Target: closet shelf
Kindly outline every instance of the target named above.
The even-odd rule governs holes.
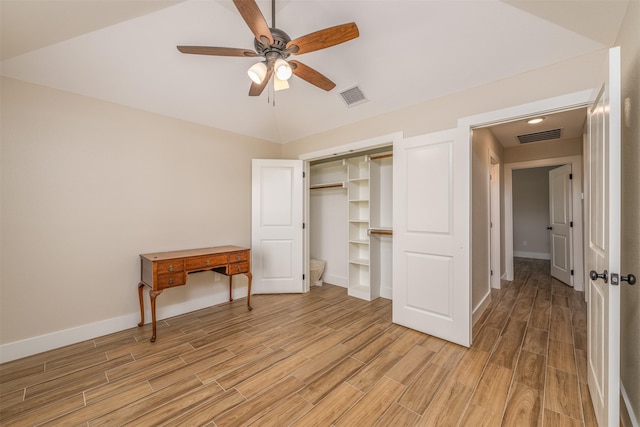
[[[369,259],[361,258],[352,258],[354,259],[349,259],[349,263],[354,264],[369,266]]]

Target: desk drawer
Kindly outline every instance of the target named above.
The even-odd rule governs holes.
[[[180,272],[184,271],[184,263],[182,259],[162,261],[157,262],[157,273],[162,274]]]
[[[157,279],[158,285],[158,289],[164,289],[176,286],[180,286],[186,284],[185,276],[187,275],[183,272],[178,272],[180,273],[176,273],[161,275],[159,275]]]
[[[227,269],[227,274],[229,275],[233,275],[241,273],[245,273],[249,271],[249,263],[236,263],[234,264],[229,264],[228,268]]]
[[[187,271],[197,270],[202,269],[211,269],[215,267],[225,265],[227,262],[227,255],[226,254],[222,255],[212,255],[199,257],[187,258],[186,261],[186,267]]]
[[[229,254],[229,262],[232,263],[240,262],[249,260],[249,251],[244,251],[240,252],[237,252]]]

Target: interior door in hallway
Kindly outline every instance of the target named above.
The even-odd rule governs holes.
[[[571,271],[573,267],[572,234],[571,236],[573,222],[572,207],[572,202],[571,165],[567,164],[549,171],[549,202],[551,261],[550,271],[552,276],[568,285],[572,285],[572,275]]]
[[[295,293],[304,291],[303,266],[303,164],[302,160],[254,159],[252,166],[252,264],[253,281],[252,286],[254,293]]]
[[[621,108],[620,85],[620,48],[614,48],[609,51],[607,71],[602,78],[602,84],[588,113],[588,182],[587,203],[589,219],[587,230],[587,250],[586,269],[592,272],[587,284],[588,299],[588,321],[587,325],[588,343],[588,385],[599,426],[610,426],[619,425],[620,365],[620,287],[616,280],[620,270],[620,142]]]

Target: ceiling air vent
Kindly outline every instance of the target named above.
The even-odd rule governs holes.
[[[348,107],[354,106],[367,101],[367,100],[363,93],[358,86],[356,86],[341,92],[340,91],[340,95]]]
[[[559,129],[555,129],[544,131],[528,134],[520,135],[516,136],[521,144],[536,142],[561,138],[562,134],[562,128],[557,128]]]

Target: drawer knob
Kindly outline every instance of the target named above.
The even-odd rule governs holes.
[[[171,271],[169,272],[173,271],[174,267],[173,269],[173,265],[171,265],[168,267],[168,271]]]
[[[210,264],[210,260],[207,260],[206,263],[207,266],[211,265]]]
[[[239,261],[241,257],[238,255],[236,257],[236,261]]]
[[[171,285],[173,284],[174,280],[174,278],[169,278],[169,282],[167,282]]]

